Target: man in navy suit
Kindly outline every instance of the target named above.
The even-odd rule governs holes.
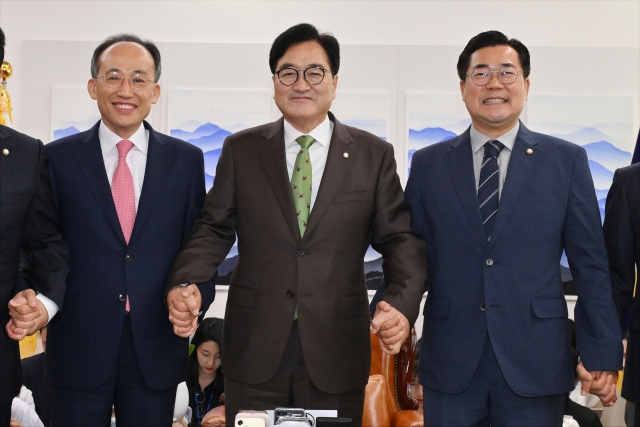
[[[70,246],[70,268],[63,308],[49,324],[47,352],[49,381],[51,385],[51,425],[79,426],[108,425],[113,404],[118,426],[171,426],[177,384],[185,379],[188,353],[188,341],[177,335],[184,333],[170,323],[166,300],[179,299],[185,290],[178,287],[165,294],[164,281],[169,269],[202,206],[205,193],[203,154],[199,149],[182,141],[157,133],[144,121],[160,94],[160,54],[156,46],[133,35],[119,35],[108,38],[95,49],[87,91],[98,104],[102,119],[92,129],[51,143],[46,147],[50,160],[50,175],[65,240]],[[213,285],[202,289],[204,311],[213,299]]]
[[[528,96],[530,64],[529,52],[522,43],[497,31],[487,31],[472,38],[458,58],[461,95],[472,118],[472,126],[459,136],[415,152],[405,195],[412,209],[412,225],[427,241],[428,296],[424,311],[424,322],[420,361],[420,382],[424,387],[425,425],[480,426],[562,426],[565,394],[573,388],[573,372],[567,324],[568,310],[563,294],[559,263],[565,249],[579,296],[575,312],[578,345],[584,366],[596,382],[606,406],[615,401],[615,383],[622,359],[621,337],[614,306],[598,206],[585,151],[574,144],[529,130],[518,120]]]

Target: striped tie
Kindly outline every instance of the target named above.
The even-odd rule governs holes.
[[[484,146],[484,153],[483,162],[481,167],[478,191],[478,198],[482,220],[484,225],[487,241],[490,241],[494,223],[498,208],[499,200],[499,169],[497,159],[504,146],[503,144],[496,140],[489,140]]]

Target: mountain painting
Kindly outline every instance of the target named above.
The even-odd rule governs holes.
[[[388,126],[389,120],[390,98],[388,92],[339,92],[332,104],[331,110],[341,123],[367,131],[385,140],[388,140],[389,130]]]
[[[581,146],[586,150],[589,166],[594,184],[602,221],[604,221],[606,198],[616,169],[630,164],[636,140],[634,117],[634,98],[630,96],[562,95],[535,95],[530,97],[528,102],[527,125],[531,130],[556,136]],[[564,252],[561,261],[561,270],[566,294],[575,294],[575,288]]]
[[[214,180],[218,161],[224,140],[232,133],[269,122],[270,112],[271,95],[269,91],[229,90],[197,90],[175,89],[170,91],[169,100],[169,114],[168,118],[169,134],[174,137],[184,140],[200,148],[204,152],[205,168],[205,178],[207,191],[212,187]]]
[[[51,141],[55,140],[90,129],[100,118],[100,114],[95,100],[92,99],[88,93],[86,87],[54,87],[52,91],[51,128]]]
[[[448,140],[462,133],[470,126],[471,122],[469,115],[459,93],[436,93],[408,92],[406,110],[408,169],[409,174],[412,157],[415,151],[435,143]]]

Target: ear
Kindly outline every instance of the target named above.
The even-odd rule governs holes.
[[[528,94],[530,86],[530,79],[528,78],[526,78],[524,82],[525,86],[525,100],[528,100]]]
[[[332,99],[335,99],[338,83],[339,76],[337,75],[336,74],[333,78],[333,83],[332,81],[333,89],[333,95]]]
[[[462,97],[464,98],[464,92],[466,84],[465,80],[461,80],[460,83],[460,89]]]
[[[159,98],[161,91],[160,86],[158,83],[154,83],[153,93],[152,100],[151,99],[152,104],[156,104]]]
[[[90,96],[93,100],[97,100],[97,92],[96,79],[92,78],[88,80],[87,87],[88,92]]]

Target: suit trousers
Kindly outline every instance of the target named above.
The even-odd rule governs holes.
[[[226,426],[235,426],[235,416],[239,410],[272,410],[278,407],[301,408],[308,410],[325,409],[338,411],[338,416],[352,418],[352,426],[360,426],[362,422],[365,386],[343,393],[332,394],[323,392],[314,385],[307,370],[303,356],[297,320],[294,320],[286,348],[277,372],[273,378],[263,384],[247,384],[225,377],[225,394]]]
[[[50,391],[51,401],[51,427],[70,426],[84,427],[95,426],[108,427],[111,422],[112,405],[115,407],[115,414],[118,427],[164,426],[168,427],[172,425],[177,386],[162,390],[155,390],[149,387],[142,376],[135,349],[130,315],[124,313],[125,317],[117,361],[106,383],[95,389],[74,389],[52,386]]]
[[[537,397],[525,397],[515,394],[506,382],[493,350],[488,332],[481,357],[469,387],[460,394],[445,394],[430,389],[424,384],[424,426],[453,426],[460,427],[467,426],[508,427],[512,426],[551,427],[562,427],[566,394]]]

